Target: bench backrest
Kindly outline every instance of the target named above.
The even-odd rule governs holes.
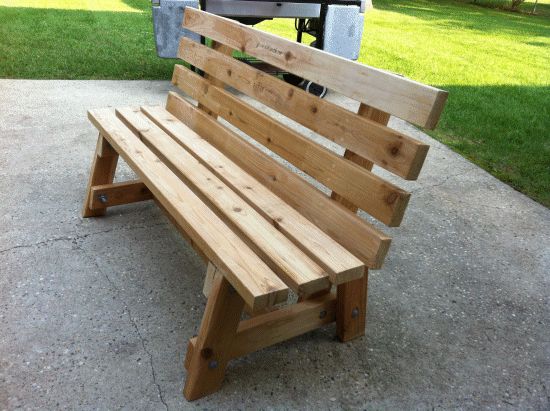
[[[372,268],[380,268],[389,246],[390,238],[355,213],[358,207],[388,226],[399,226],[411,194],[372,172],[372,166],[377,165],[404,179],[413,180],[417,178],[428,151],[428,146],[386,125],[391,114],[426,128],[434,128],[442,112],[448,93],[397,75],[347,60],[322,51],[263,32],[231,20],[187,7],[183,27],[215,41],[212,49],[183,37],[180,43],[178,57],[208,74],[202,77],[184,66],[176,65],[172,82],[197,101],[203,110],[199,110],[174,93],[170,93],[167,104],[168,110],[344,246]],[[318,97],[231,57],[232,50],[238,50],[278,68],[315,82],[360,102],[359,111],[355,112]],[[276,117],[268,115],[223,88],[228,85],[347,150],[342,156],[278,121]],[[319,189],[269,156],[217,120],[217,115],[321,184]]]

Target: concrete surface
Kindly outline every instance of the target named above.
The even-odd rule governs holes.
[[[204,265],[151,202],[112,209],[105,218],[82,220],[80,210],[96,135],[86,118],[86,109],[114,105],[162,103],[169,85],[165,82],[79,81],[0,81],[0,409],[377,409],[550,409],[549,279],[550,275],[550,211],[507,186],[433,140],[400,121],[393,125],[413,132],[432,147],[419,181],[405,184],[414,193],[402,227],[386,231],[395,237],[384,269],[371,273],[367,336],[349,343],[337,343],[333,325],[231,363],[222,391],[190,404],[180,395],[185,372],[182,366],[187,340],[197,332],[205,301],[201,293]],[[132,176],[127,168],[121,168],[120,180]]]

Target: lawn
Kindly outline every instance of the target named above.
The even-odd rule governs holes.
[[[429,133],[510,185],[550,207],[550,0],[543,0],[537,7],[538,15],[534,16],[484,8],[474,4],[449,0],[431,1],[415,0],[405,1],[375,0],[376,9],[368,14],[360,58],[361,62],[400,73],[417,80],[448,90],[450,95],[447,107],[437,130]],[[158,59],[155,54],[149,0],[89,1],[0,0],[0,77],[21,78],[74,78],[169,79],[174,61]],[[287,36],[294,37],[291,21],[263,22],[260,27]],[[43,9],[47,5],[57,4],[59,8]],[[524,4],[523,10],[532,10],[532,4]]]

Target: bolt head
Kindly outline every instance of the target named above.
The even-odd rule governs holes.
[[[357,307],[353,309],[351,314],[352,318],[357,318],[359,315],[359,310]]]
[[[216,369],[218,366],[218,362],[215,360],[211,360],[208,364],[208,368],[211,369]]]

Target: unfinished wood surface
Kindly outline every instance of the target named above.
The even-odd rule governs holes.
[[[155,123],[191,153],[196,159],[236,192],[269,221],[275,227],[282,232],[309,256],[328,272],[332,283],[337,284],[361,277],[363,273],[363,264],[360,260],[272,192],[257,180],[247,173],[213,146],[163,108],[158,107],[142,107],[143,112]]]
[[[231,48],[221,43],[213,41],[211,45],[212,49],[216,50],[226,55],[231,56],[233,51]],[[220,80],[217,79],[208,73],[204,73],[203,79],[210,84],[215,85],[220,87],[224,87],[224,83]],[[217,112],[211,110],[204,106],[203,104],[199,103],[198,108],[204,111],[208,114],[215,118],[217,117]]]
[[[367,307],[368,287],[368,269],[366,269],[363,277],[337,286],[337,334],[340,340],[344,342],[364,335],[365,331]],[[358,114],[367,118],[385,125],[389,122],[390,116],[389,114],[369,106],[361,104],[358,110]],[[362,157],[351,151],[346,150],[344,156],[359,165],[368,169],[372,168],[372,163]],[[356,213],[357,207],[347,199],[333,192],[331,197]]]
[[[413,180],[417,178],[427,153],[428,146],[404,134],[361,116],[335,104],[317,97],[240,61],[225,56],[213,50],[187,39],[182,39],[180,46],[179,57],[222,79],[226,83],[327,138],[369,159],[378,165],[404,178]],[[182,85],[192,77],[185,68],[176,66],[173,79]]]
[[[128,181],[109,184],[97,185],[91,187],[90,206],[89,204],[90,209],[98,209],[154,199],[151,193],[144,183],[138,180],[131,180],[133,181]]]
[[[223,270],[229,280],[250,307],[255,310],[287,300],[288,289],[284,284],[254,252],[224,223],[165,165],[120,121],[110,109],[88,111],[89,119],[148,187],[155,197],[193,240],[216,266]]]
[[[284,125],[239,99],[227,91],[209,84],[199,76],[182,67],[180,71],[185,80],[176,82],[185,92],[229,122],[266,147],[329,188],[337,192],[354,203],[374,217],[387,224],[394,225],[402,219],[410,194],[367,170],[351,162]]]
[[[358,110],[358,115],[369,119],[385,126],[389,123],[390,116],[389,114],[361,103]],[[344,153],[343,157],[351,161],[368,170],[372,170],[374,164],[366,158],[347,148]],[[331,198],[338,201],[347,208],[356,213],[359,207],[350,199],[346,198],[345,194],[341,194],[337,191],[333,191],[331,194]]]
[[[379,230],[333,201],[325,194],[235,134],[219,123],[206,116],[189,103],[174,93],[170,93],[167,105],[168,111],[183,122],[222,152],[239,166],[340,244],[370,267],[380,267],[385,256],[391,240]]]
[[[196,345],[188,361],[188,371],[183,392],[186,398],[191,401],[199,398],[218,390],[223,380],[227,363],[230,358],[230,351],[244,305],[244,301],[224,276],[217,276],[214,281],[210,295],[208,299],[200,329],[196,341]]]
[[[290,287],[300,295],[308,296],[321,290],[329,289],[330,285],[328,274],[236,193],[225,184],[171,137],[153,123],[138,108],[121,108],[116,110],[117,115],[129,129],[136,133],[151,151],[194,191],[197,196],[217,212],[221,219],[235,229],[245,243],[254,250],[275,273]]]
[[[203,295],[208,298],[209,295],[211,291],[216,275],[220,275],[215,265],[210,262],[208,262],[203,287]]]
[[[194,9],[188,9],[185,14],[183,26],[190,30],[258,58],[268,63],[302,77],[320,84],[371,106],[427,128],[435,127],[443,109],[447,96],[447,92],[422,84],[395,74],[362,64],[295,42],[247,26],[232,20]]]
[[[289,339],[303,334],[335,321],[336,315],[336,298],[334,294],[329,293],[322,296],[311,299],[242,321],[239,324],[228,354],[230,359],[237,358]],[[197,344],[197,336],[189,340],[187,357],[194,351]],[[189,358],[186,357],[185,363],[187,368],[189,362]]]
[[[365,334],[366,317],[367,309],[368,277],[368,269],[366,269],[363,278],[351,281],[337,286],[337,301],[336,314],[337,334],[339,339],[343,342],[348,341],[361,336]]]
[[[92,189],[93,186],[104,184],[109,184],[113,182],[114,177],[119,156],[101,134],[99,134],[94,154],[88,182],[86,192],[82,213],[83,217],[93,217],[105,215],[106,210],[106,206],[100,207],[92,207],[93,194]]]

